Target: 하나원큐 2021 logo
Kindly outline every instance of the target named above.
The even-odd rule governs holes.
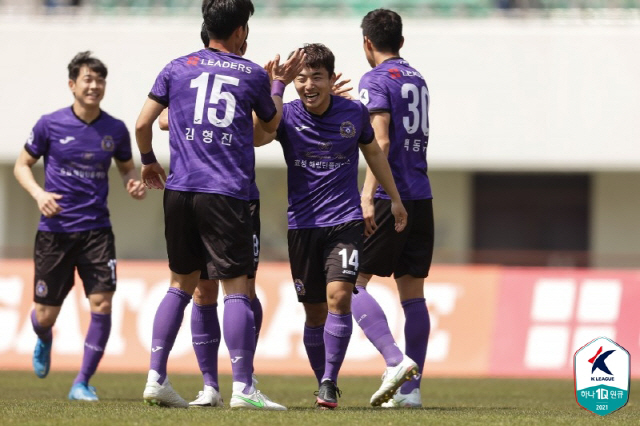
[[[600,337],[590,342],[578,350],[574,356],[574,379],[576,400],[581,407],[593,413],[603,416],[619,409],[627,404],[629,397],[630,375],[630,355],[625,349],[607,337]]]

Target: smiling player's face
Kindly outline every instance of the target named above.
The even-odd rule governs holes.
[[[324,68],[316,69],[312,69],[305,67],[294,80],[294,84],[299,96],[307,110],[315,114],[320,115],[326,111],[330,103],[330,96],[332,87],[335,82],[335,75],[329,76],[328,71]]]
[[[100,103],[104,96],[106,85],[106,79],[85,65],[80,68],[78,76],[76,80],[69,80],[69,87],[76,101],[84,107],[89,108],[95,108],[99,107]]]

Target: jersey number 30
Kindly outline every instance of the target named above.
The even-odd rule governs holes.
[[[429,94],[426,86],[421,86],[419,89],[415,84],[409,83],[404,83],[401,90],[402,97],[409,100],[408,107],[409,116],[403,116],[403,124],[408,134],[415,134],[419,127],[420,127],[425,137],[429,135],[428,109],[429,105]]]
[[[232,93],[228,92],[222,90],[224,84],[229,84],[235,86],[239,86],[239,79],[234,77],[224,75],[216,74],[214,78],[209,101],[210,104],[217,105],[221,99],[226,101],[226,107],[224,111],[224,116],[222,119],[218,118],[218,110],[214,107],[207,108],[207,118],[210,123],[217,127],[227,127],[232,123],[235,114],[236,100]],[[196,88],[197,90],[193,120],[194,124],[202,124],[203,116],[205,108],[205,100],[210,74],[204,71],[200,76],[191,80],[190,84],[190,88]]]

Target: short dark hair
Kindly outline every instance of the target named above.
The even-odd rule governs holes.
[[[204,45],[204,47],[208,47],[209,45],[209,36],[204,22],[203,21],[201,28],[200,36],[202,41]]]
[[[330,78],[334,74],[335,64],[335,57],[331,50],[321,43],[312,43],[308,44],[304,44],[302,49],[305,51],[305,66],[311,69],[317,69],[324,68],[327,70]],[[288,56],[291,57],[294,52],[293,52]]]
[[[366,14],[362,21],[361,26],[364,36],[368,38],[376,49],[381,52],[391,53],[395,53],[399,51],[403,42],[402,29],[402,19],[396,12],[386,9],[376,9]]]
[[[107,77],[108,71],[103,62],[96,58],[91,56],[92,51],[86,51],[76,54],[75,56],[68,65],[68,75],[70,80],[76,81],[78,77],[81,68],[86,65],[91,71],[95,72],[105,79]]]
[[[243,27],[247,25],[249,18],[254,12],[254,6],[251,0],[203,0],[202,7],[202,11],[204,22],[208,35],[208,39],[221,40],[227,40],[238,27]]]

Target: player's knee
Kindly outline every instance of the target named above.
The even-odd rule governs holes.
[[[41,327],[51,327],[55,324],[59,311],[47,310],[41,310],[36,316],[38,323]]]
[[[352,291],[344,290],[335,291],[328,295],[328,311],[334,313],[341,315],[347,314],[351,312],[351,297]]]
[[[110,314],[112,310],[112,301],[113,293],[97,293],[89,295],[90,308],[91,312],[95,313],[106,314]]]

